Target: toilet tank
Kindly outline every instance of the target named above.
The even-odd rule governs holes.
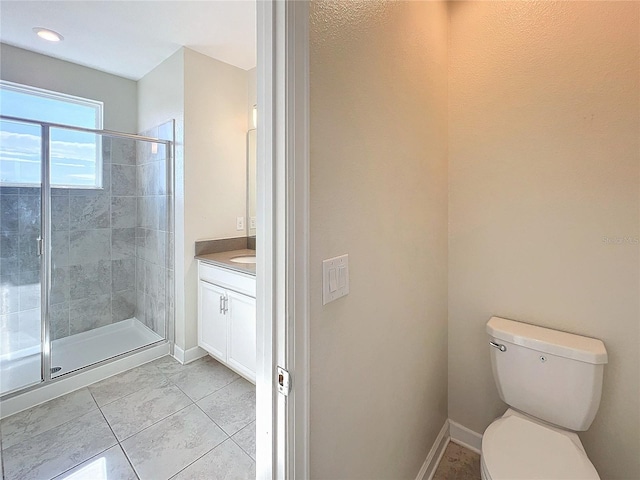
[[[589,428],[594,419],[600,404],[604,366],[607,362],[607,353],[603,342],[599,340],[493,316],[486,325],[490,340],[490,354],[493,373],[500,397],[506,403],[517,410],[555,425],[575,431],[583,431]]]

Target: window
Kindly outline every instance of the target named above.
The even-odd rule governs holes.
[[[0,81],[0,114],[25,119],[92,129],[102,129],[103,104],[100,102],[4,81]],[[79,132],[57,127],[50,127],[50,169],[51,185],[60,188],[102,188],[102,159],[101,136],[89,133]],[[4,120],[0,122],[0,186],[32,186],[41,184],[41,131],[38,125],[15,121]]]

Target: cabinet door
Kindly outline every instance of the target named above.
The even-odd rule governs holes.
[[[256,363],[256,299],[251,297],[227,290],[228,304],[229,339],[228,364],[237,371],[250,380],[255,381]]]
[[[204,281],[200,280],[199,285],[198,326],[198,345],[223,362],[227,362],[227,318],[221,308],[226,293],[224,289]]]

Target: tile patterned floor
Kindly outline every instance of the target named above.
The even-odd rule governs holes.
[[[480,467],[480,455],[453,442],[449,442],[434,475],[433,480],[481,480]]]
[[[165,357],[2,420],[0,427],[2,472],[4,480],[122,480],[255,479],[255,386],[208,356],[184,366],[169,357]]]

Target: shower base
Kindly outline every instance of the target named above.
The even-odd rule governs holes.
[[[52,370],[61,367],[52,374],[52,379],[60,376],[157,342],[162,341],[163,337],[154,332],[136,318],[132,318],[92,330],[53,341],[51,345],[51,364]],[[18,352],[12,352],[11,359],[4,360],[0,366],[0,392],[4,394],[30,385],[39,383],[41,366],[41,358],[39,352],[34,353],[33,349],[25,349]],[[25,379],[34,379],[29,383],[25,383]]]
[[[62,367],[57,373],[52,373],[52,379],[79,369],[151,344],[163,340],[163,338],[134,317],[126,320],[53,341],[51,349],[51,368]]]

